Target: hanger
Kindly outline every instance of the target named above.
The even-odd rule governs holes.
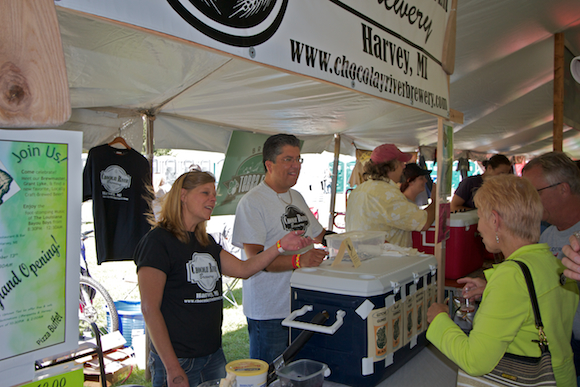
[[[119,129],[119,133],[117,137],[115,137],[112,141],[108,143],[108,145],[115,148],[120,149],[124,148],[130,150],[131,148],[126,141],[122,136],[122,130],[133,123],[133,119],[132,119],[122,124],[124,125],[122,125]],[[118,146],[113,146],[116,145]]]
[[[131,148],[127,143],[123,137],[119,136],[118,136],[112,140],[112,141],[107,144],[115,148],[119,148],[115,146],[114,145],[118,144],[120,145],[126,149],[131,149]]]

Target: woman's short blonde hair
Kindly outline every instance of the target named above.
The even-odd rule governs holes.
[[[543,208],[539,194],[529,181],[520,177],[508,174],[491,177],[485,180],[483,184],[477,191],[474,197],[474,203],[482,215],[488,219],[495,210],[500,216],[508,232],[515,236],[536,244],[540,237],[540,223],[542,218]]]
[[[208,183],[215,183],[215,178],[211,173],[194,170],[183,174],[175,180],[170,190],[163,198],[163,202],[158,221],[152,221],[153,225],[162,227],[168,230],[183,243],[189,243],[189,234],[185,227],[182,215],[182,208],[181,193],[182,189],[191,190]],[[196,227],[194,232],[197,239],[203,247],[209,245],[209,239],[206,229],[206,222],[201,222]]]

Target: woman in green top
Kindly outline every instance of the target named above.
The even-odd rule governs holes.
[[[521,269],[513,260],[523,261],[529,268],[534,282],[545,333],[549,341],[553,367],[558,386],[577,386],[570,342],[573,319],[578,303],[578,288],[573,281],[567,280],[563,286],[559,281],[564,268],[562,263],[551,254],[546,244],[538,244],[540,233],[540,223],[543,209],[538,193],[528,181],[513,175],[501,175],[487,179],[477,192],[474,199],[478,209],[479,221],[478,228],[487,250],[494,253],[502,252],[507,260],[484,272],[486,279],[463,278],[457,282],[464,283],[468,298],[482,295],[482,300],[473,322],[473,329],[468,336],[447,316],[448,306],[434,303],[428,310],[427,319],[430,324],[426,337],[439,349],[467,373],[475,376],[487,374],[496,366],[505,353],[534,357],[540,357],[540,350],[536,342],[538,335],[527,286]]]

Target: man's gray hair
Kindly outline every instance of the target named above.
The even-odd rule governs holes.
[[[285,134],[277,134],[269,137],[264,143],[262,152],[264,169],[267,171],[265,164],[266,161],[271,161],[275,163],[277,156],[282,153],[282,148],[287,145],[300,148],[300,140],[293,135]]]
[[[573,194],[580,195],[580,168],[565,153],[553,151],[539,156],[533,159],[524,166],[523,173],[537,166],[541,168],[544,176],[548,184],[568,183]]]

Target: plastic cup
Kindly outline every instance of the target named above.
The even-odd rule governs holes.
[[[458,288],[457,290],[457,294],[458,294],[457,298],[460,304],[459,309],[462,312],[466,313],[470,313],[474,311],[475,307],[474,303],[469,300],[469,298],[465,297],[465,292],[466,294],[467,289],[463,288]]]

